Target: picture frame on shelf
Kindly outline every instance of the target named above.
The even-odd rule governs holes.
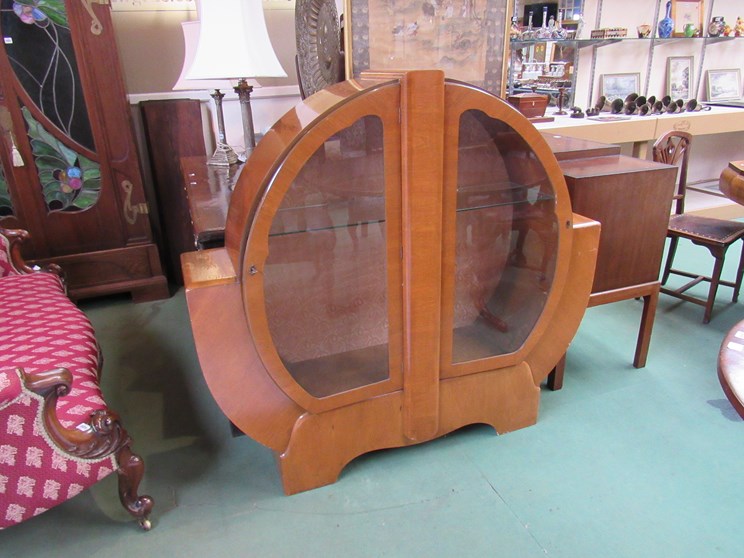
[[[504,53],[509,51],[509,24],[511,17],[511,3],[500,0],[473,0],[460,9],[451,5],[436,7],[430,3],[423,3],[418,0],[405,0],[392,11],[387,0],[344,0],[346,79],[359,78],[365,70],[377,71],[438,68],[444,70],[446,76],[479,86],[497,95],[503,96],[505,90]]]
[[[618,73],[616,74],[602,74],[600,80],[600,94],[605,96],[608,102],[618,98],[624,99],[632,93],[638,93],[640,89],[640,73]]]
[[[671,16],[673,20],[673,37],[683,37],[704,36],[704,19],[705,15],[704,0],[671,0]],[[695,32],[692,35],[688,30],[688,25],[694,25]]]
[[[680,99],[687,100],[694,97],[691,91],[694,81],[693,71],[694,63],[694,57],[690,56],[672,56],[667,58],[667,81],[666,94],[670,96],[673,100]]]
[[[740,99],[741,95],[741,79],[740,68],[734,69],[712,69],[707,71],[707,101],[718,101]]]

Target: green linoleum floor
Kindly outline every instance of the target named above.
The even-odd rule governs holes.
[[[499,437],[488,427],[475,425],[421,446],[370,453],[349,464],[336,484],[289,497],[284,496],[272,453],[243,435],[236,438],[206,389],[196,358],[182,290],[169,300],[136,305],[121,297],[82,303],[95,326],[105,355],[103,386],[109,404],[119,411],[148,467],[143,489],[156,499],[153,531],[141,533],[118,505],[115,479],[111,476],[78,497],[34,519],[0,533],[0,557],[58,556],[299,557],[413,556],[606,558],[610,557],[741,557],[740,527],[744,516],[744,425],[725,399],[716,376],[716,357],[726,331],[744,317],[743,305],[730,303],[730,289],[721,288],[711,324],[701,325],[702,308],[661,295],[647,367],[637,371],[631,364],[642,303],[632,300],[589,309],[569,352],[564,389],[557,392],[543,391],[537,425]],[[679,260],[707,272],[711,264],[705,249],[681,246]],[[732,249],[725,274],[732,275],[739,248]]]

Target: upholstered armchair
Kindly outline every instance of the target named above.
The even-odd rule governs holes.
[[[39,514],[71,498],[108,475],[118,472],[120,501],[146,531],[151,526],[149,518],[153,503],[149,496],[138,496],[137,491],[144,469],[143,461],[130,450],[131,440],[116,414],[107,407],[99,386],[101,356],[92,326],[86,316],[66,295],[58,268],[32,269],[20,258],[20,243],[28,236],[25,231],[0,229],[0,529],[14,525]]]

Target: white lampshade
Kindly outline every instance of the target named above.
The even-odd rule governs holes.
[[[186,21],[181,23],[184,41],[184,60],[180,75],[176,83],[173,87],[173,90],[200,90],[219,89],[230,90],[234,84],[227,80],[203,80],[187,79],[186,75],[194,60],[196,53],[199,36],[200,25],[200,21]]]
[[[207,0],[201,2],[199,11],[200,23],[198,46],[194,60],[186,75],[186,79],[228,79],[274,77],[287,77],[278,60],[271,44],[265,22],[261,0]]]

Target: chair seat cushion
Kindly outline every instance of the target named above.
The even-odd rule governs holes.
[[[70,393],[58,400],[57,411],[61,424],[67,428],[74,428],[87,420],[92,412],[106,407],[99,388],[98,377],[100,355],[93,329],[88,319],[68,298],[58,277],[49,273],[33,273],[22,275],[12,275],[0,279],[0,371],[22,368],[27,374],[58,368],[66,368],[72,373],[73,381]]]
[[[692,240],[697,238],[715,242],[725,245],[733,242],[744,235],[744,222],[723,219],[719,219],[686,214],[671,216],[668,229],[670,234],[676,234]]]

